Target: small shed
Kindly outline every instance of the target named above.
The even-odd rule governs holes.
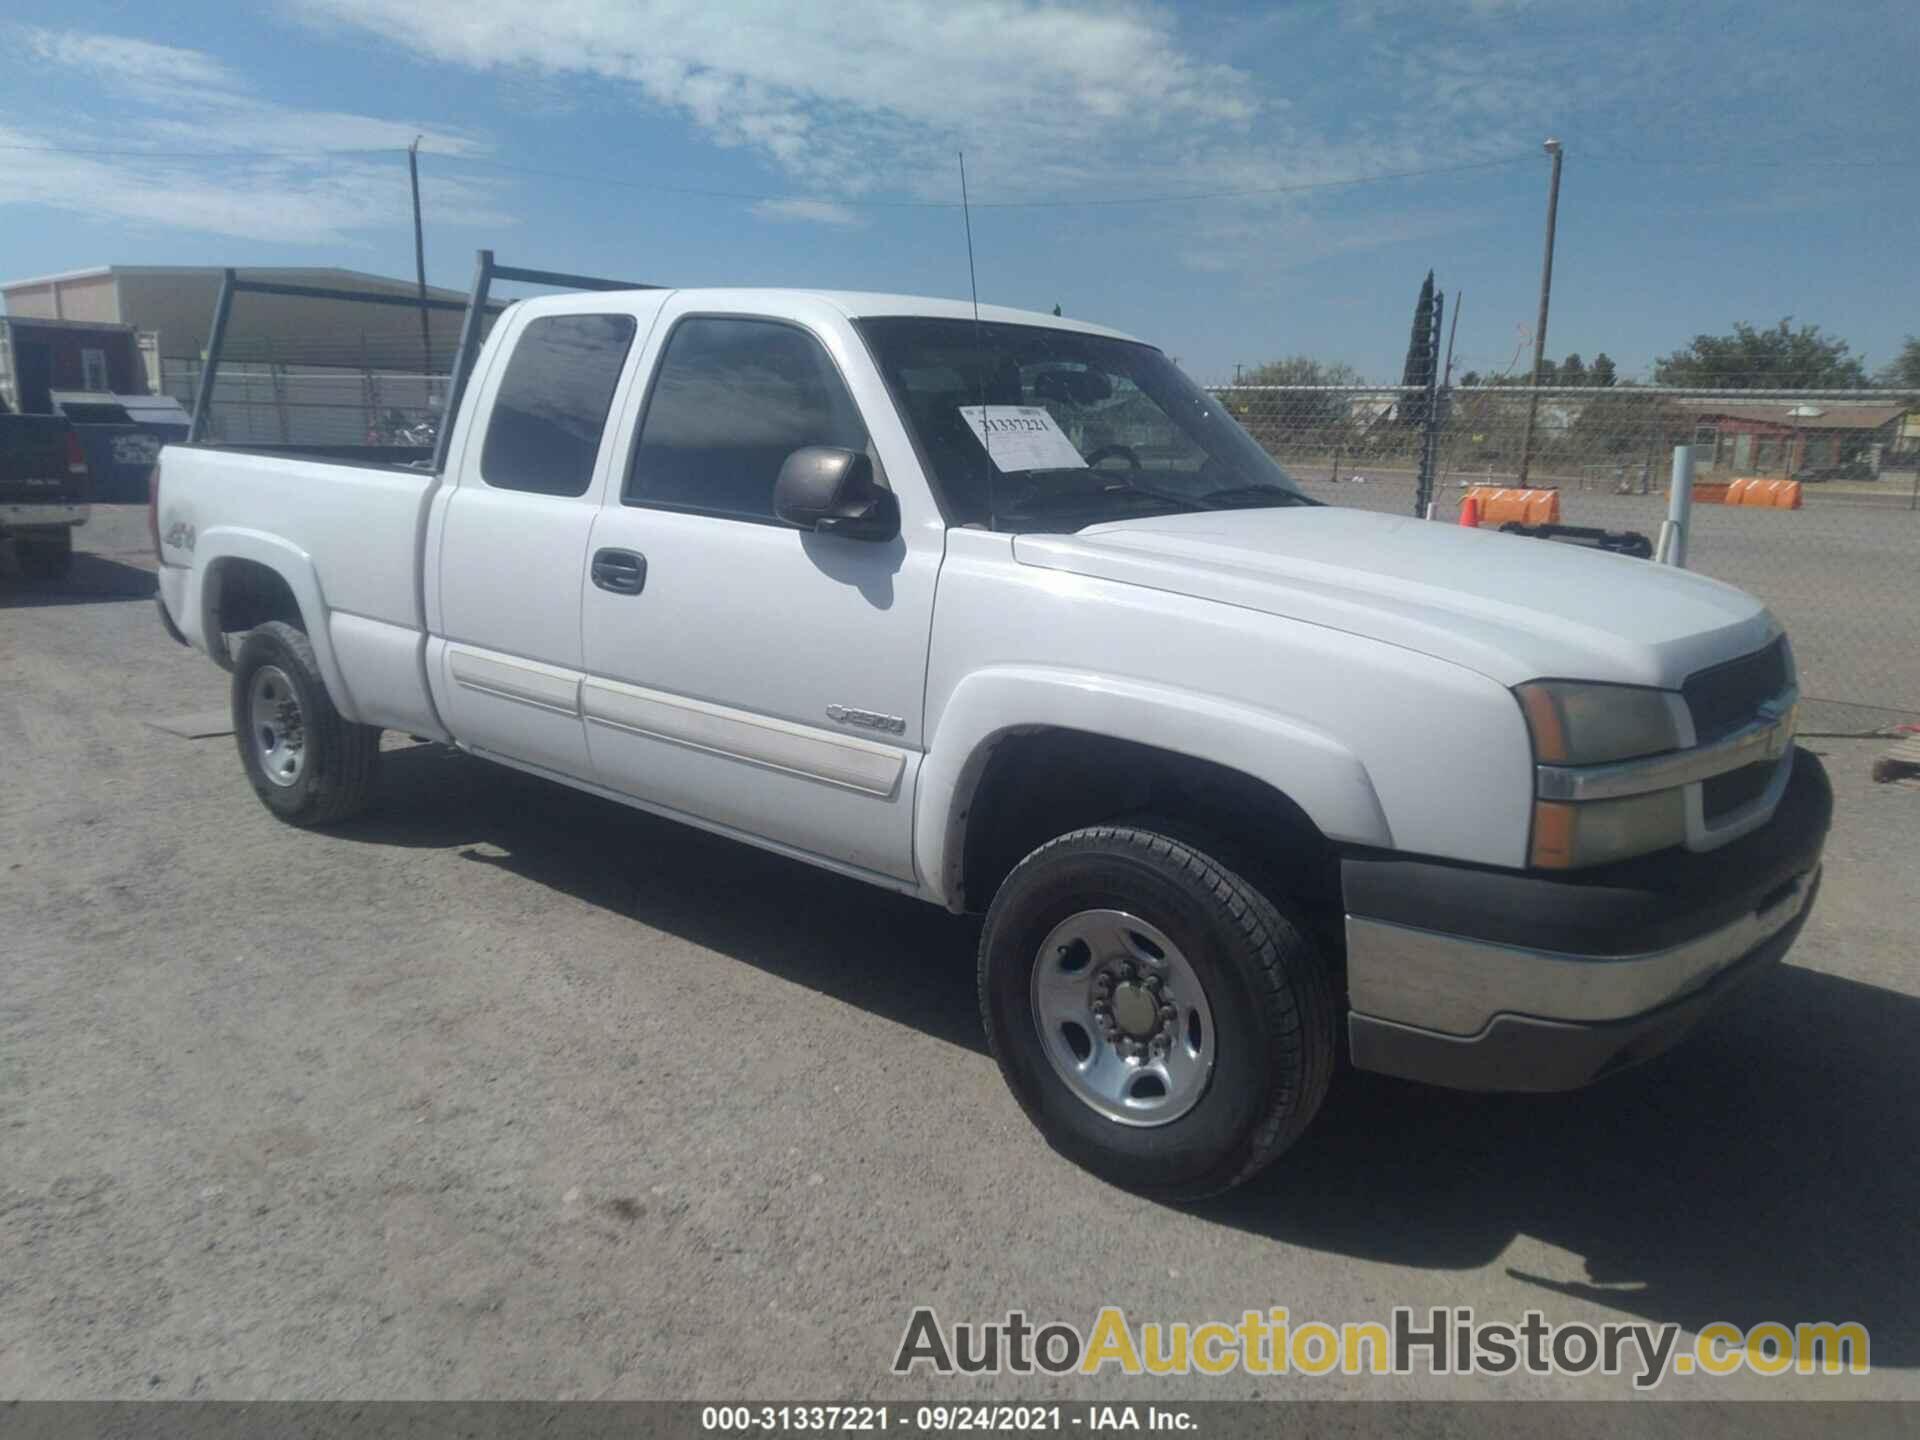
[[[1857,464],[1867,473],[1877,473],[1877,456],[1897,442],[1902,422],[1910,408],[1909,403],[1852,404],[1820,400],[1783,401],[1775,404],[1732,404],[1720,400],[1683,402],[1695,417],[1695,444],[1711,447],[1712,468],[1734,474],[1821,477]]]

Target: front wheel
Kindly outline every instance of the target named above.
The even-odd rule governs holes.
[[[1058,838],[1025,857],[1003,884],[989,911],[978,960],[981,1006],[991,1048],[1012,1091],[1046,1139],[1063,1155],[1113,1183],[1168,1199],[1191,1200],[1229,1188],[1271,1162],[1305,1130],[1323,1102],[1336,1055],[1334,1006],[1329,971],[1299,923],[1213,857],[1156,831],[1098,826]]]
[[[381,730],[342,720],[328,694],[308,636],[297,627],[277,620],[251,630],[240,648],[233,672],[232,709],[234,731],[246,776],[263,802],[277,817],[299,826],[321,826],[347,819],[363,810],[374,788]]]

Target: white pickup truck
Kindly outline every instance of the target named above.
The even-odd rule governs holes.
[[[1022,311],[880,295],[743,289],[582,292],[516,303],[496,322],[454,410],[439,470],[186,445],[162,452],[153,515],[168,629],[231,670],[234,725],[247,778],[274,814],[299,826],[344,821],[375,796],[381,729],[400,730],[956,910],[986,911],[977,972],[985,1031],[1012,1092],[1055,1148],[1116,1183],[1178,1199],[1232,1186],[1284,1151],[1316,1115],[1343,1052],[1355,1067],[1470,1089],[1569,1089],[1666,1048],[1734,983],[1784,954],[1812,905],[1832,800],[1821,764],[1794,744],[1795,672],[1784,633],[1761,603],[1723,584],[1633,558],[1318,504],[1160,351],[1108,329]]]

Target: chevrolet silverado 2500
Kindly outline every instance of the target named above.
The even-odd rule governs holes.
[[[344,821],[374,794],[381,729],[394,728],[956,910],[985,910],[978,992],[991,1049],[1018,1101],[1055,1148],[1107,1178],[1158,1195],[1190,1197],[1233,1185],[1285,1150],[1321,1107],[1343,1038],[1354,1066],[1467,1089],[1569,1089],[1667,1047],[1733,984],[1779,958],[1802,927],[1817,886],[1832,797],[1819,761],[1793,744],[1796,682],[1788,641],[1765,606],[1728,585],[1630,558],[1318,504],[1162,352],[1113,331],[1051,316],[917,298],[747,289],[578,292],[511,306],[456,387],[439,464],[381,465],[185,445],[162,452],[153,517],[168,627],[231,670],[234,725],[245,775],[272,813],[298,826]]]

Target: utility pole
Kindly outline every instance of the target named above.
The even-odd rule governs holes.
[[[1521,488],[1528,488],[1532,445],[1538,406],[1538,394],[1543,368],[1555,243],[1557,208],[1563,157],[1563,146],[1555,137],[1544,141],[1544,149],[1551,158],[1551,172],[1546,220],[1544,253],[1539,308],[1534,340],[1534,361],[1528,408],[1516,483]]]
[[[429,378],[433,373],[429,313],[427,305],[427,287],[424,264],[424,246],[417,157],[421,136],[417,135],[408,148],[416,260],[417,289],[422,345],[422,375]]]

